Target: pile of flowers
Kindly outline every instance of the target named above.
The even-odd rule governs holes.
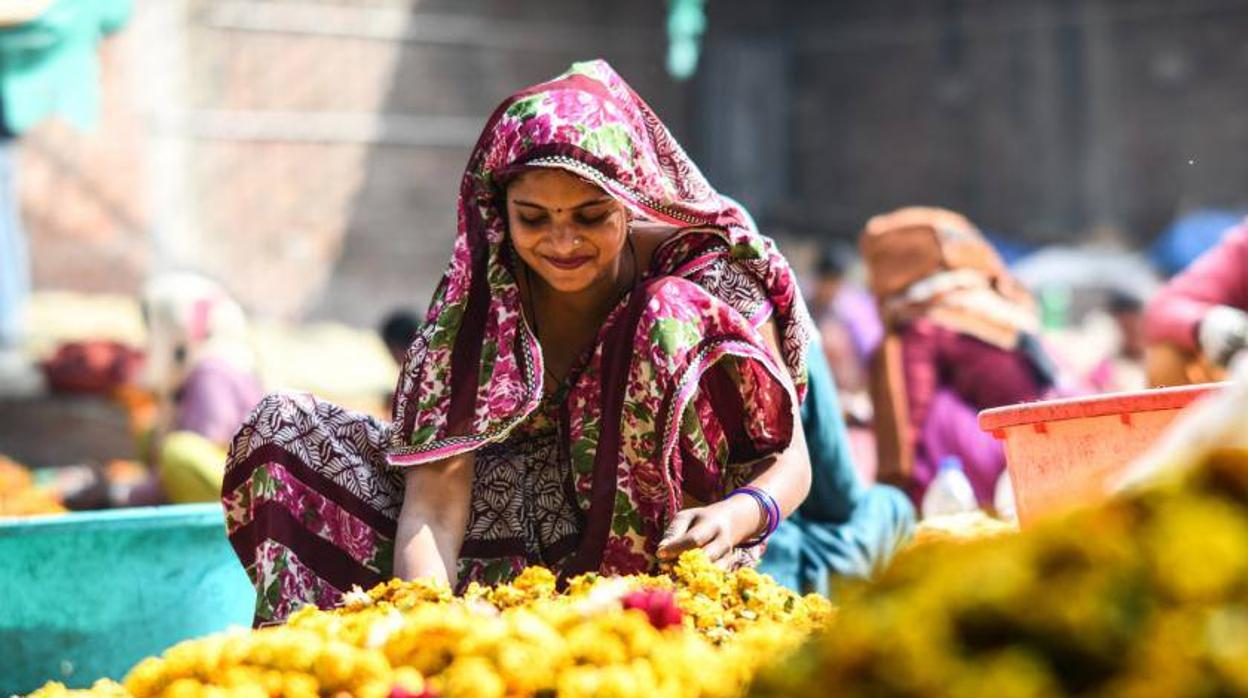
[[[557,590],[555,576],[543,568],[529,568],[510,584],[492,587],[473,586],[462,596],[453,596],[447,587],[424,581],[384,583],[368,591],[351,591],[341,607],[327,612],[308,607],[294,614],[285,625],[216,635],[175,645],[159,657],[146,659],[131,670],[122,684],[100,683],[88,693],[103,697],[287,696],[291,698],[349,694],[358,698],[392,698],[540,696],[739,696],[762,665],[795,648],[829,621],[833,609],[822,596],[797,596],[751,568],[728,573],[712,565],[700,551],[683,555],[667,575],[606,578],[591,574],[572,579],[564,591]],[[60,684],[48,684],[33,696],[50,698],[74,695]]]
[[[60,500],[53,492],[35,485],[29,470],[15,461],[0,455],[0,518],[56,513],[63,513],[65,509]]]
[[[1017,523],[996,518],[984,511],[978,509],[974,511],[926,518],[919,522],[909,543],[910,547],[924,546],[933,543],[968,542],[990,537],[1010,535],[1018,532]]]
[[[788,659],[762,671],[749,692],[753,696],[871,695],[876,696],[1181,696],[1248,695],[1248,450],[1225,449],[1212,453],[1195,468],[1100,507],[1041,523],[1019,534],[958,543],[935,543],[910,549],[874,584],[842,598],[836,621]]]

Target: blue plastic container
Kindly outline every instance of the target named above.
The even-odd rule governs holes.
[[[250,626],[254,608],[254,591],[226,539],[222,511],[218,504],[197,504],[69,514],[0,521],[0,695],[26,693],[53,679],[74,687],[86,686],[101,677],[119,679],[142,658],[157,654],[181,640],[213,633],[231,626]]]

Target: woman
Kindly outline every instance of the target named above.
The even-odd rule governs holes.
[[[1248,347],[1248,221],[1229,230],[1218,244],[1169,281],[1147,306],[1144,319],[1147,348],[1146,359],[1149,384],[1156,386],[1168,386],[1207,382],[1224,379],[1232,359]]]
[[[255,372],[254,356],[249,345],[245,313],[221,286],[208,279],[189,273],[170,273],[153,278],[144,290],[143,309],[148,328],[145,383],[156,394],[158,407],[154,425],[148,437],[149,460],[155,463],[160,477],[131,495],[130,504],[151,503],[162,489],[165,498],[176,503],[215,501],[219,496],[227,447],[243,420],[264,395]]]
[[[1039,399],[1055,386],[1053,370],[1036,337],[1040,325],[1028,293],[1011,277],[996,252],[968,220],[956,213],[939,208],[906,208],[871,218],[861,236],[861,247],[886,327],[886,336],[873,361],[873,395],[881,478],[902,486],[917,504],[944,457],[957,455],[981,505],[991,508],[996,483],[1006,465],[1000,443],[978,428],[977,413],[984,409]]]
[[[331,606],[352,584],[370,585],[391,576],[443,579],[457,587],[506,580],[531,563],[549,566],[565,577],[585,572],[623,574],[647,571],[687,549],[700,547],[723,566],[756,560],[760,541],[803,501],[810,486],[810,463],[797,410],[806,387],[805,359],[811,325],[786,262],[737,204],[713,191],[646,104],[602,61],[578,64],[561,77],[511,96],[490,117],[462,179],[455,251],[420,334],[408,353],[395,399],[393,424],[383,425],[304,396],[267,397],[235,439],[223,493],[232,542],[258,589],[257,622],[279,620],[304,602]]]

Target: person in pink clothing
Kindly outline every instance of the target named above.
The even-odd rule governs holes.
[[[913,207],[877,216],[867,223],[860,242],[887,333],[872,362],[872,391],[881,480],[901,487],[918,503],[945,457],[958,457],[981,505],[991,506],[996,484],[1006,464],[1002,445],[978,427],[979,410],[1040,399],[1050,394],[1056,382],[1055,371],[1036,337],[1040,325],[1030,296],[1010,275],[994,249],[965,217],[943,209]]]
[[[1168,283],[1149,303],[1145,315],[1145,332],[1148,343],[1147,370],[1150,384],[1161,386],[1206,382],[1221,378],[1232,358],[1248,346],[1248,220],[1227,232],[1221,241]]]
[[[144,383],[158,398],[158,410],[148,444],[148,457],[157,472],[127,497],[129,504],[150,504],[163,499],[177,504],[218,499],[226,460],[226,449],[236,431],[263,396],[243,310],[218,283],[194,274],[182,272],[160,274],[149,281],[143,293],[143,311],[149,331]]]

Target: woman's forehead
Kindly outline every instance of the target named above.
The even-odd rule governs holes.
[[[577,175],[562,169],[554,168],[533,168],[517,175],[507,186],[508,197],[513,200],[518,199],[545,206],[573,206],[598,199],[610,198],[609,194],[598,186]]]

